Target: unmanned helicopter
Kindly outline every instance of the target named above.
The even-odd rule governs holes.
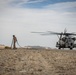
[[[56,42],[56,46],[58,49],[65,48],[70,48],[70,50],[71,50],[76,47],[76,36],[75,38],[76,34],[74,33],[67,33],[67,30],[65,28],[64,32],[58,33],[60,32],[54,32],[50,31],[44,32],[31,32],[34,33],[40,33],[42,35],[57,35],[59,40]]]

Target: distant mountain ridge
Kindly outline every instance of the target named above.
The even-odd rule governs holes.
[[[38,49],[52,49],[50,47],[46,47],[40,46],[25,46],[25,48],[29,48]]]

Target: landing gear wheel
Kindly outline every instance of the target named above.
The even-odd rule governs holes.
[[[58,48],[61,49],[61,47]]]
[[[72,48],[74,47],[70,47],[70,50],[74,49]]]
[[[74,48],[73,43],[71,43],[70,50],[72,50]]]

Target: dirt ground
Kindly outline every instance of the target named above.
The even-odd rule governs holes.
[[[76,50],[36,50],[28,49],[30,50],[26,49],[18,49],[14,50],[8,49],[4,49],[6,50],[0,50],[0,75],[76,75]]]

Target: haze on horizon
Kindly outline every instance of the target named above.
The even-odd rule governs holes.
[[[38,34],[33,34],[30,32],[35,31],[45,32],[48,31],[63,32],[66,27],[68,33],[69,32],[76,32],[76,0],[0,0],[0,37],[1,35],[0,40],[0,44],[2,44],[10,46],[12,41],[12,36],[13,34],[16,35],[17,38],[21,46],[29,46],[27,45],[36,46],[43,46],[55,48],[55,45],[58,40],[57,36],[53,35],[46,36],[42,36]]]

